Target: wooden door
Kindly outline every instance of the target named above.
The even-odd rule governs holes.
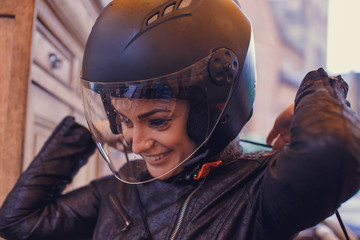
[[[88,34],[100,10],[98,5],[94,5],[94,1],[52,0],[37,0],[36,15],[32,40],[32,52],[28,98],[23,169],[27,167],[31,161],[41,148],[43,144],[56,126],[64,117],[69,115],[74,116],[77,122],[86,125],[82,104],[80,90],[80,77],[82,56]],[[75,188],[88,183],[93,179],[99,176],[98,165],[101,163],[100,154],[95,154],[79,172],[72,183],[67,189],[68,190]]]
[[[30,52],[35,4],[35,0],[0,0],[0,99],[0,196],[0,203],[1,205],[5,197],[15,183],[21,172],[22,160],[24,154],[23,150],[25,130],[27,100],[30,60]]]

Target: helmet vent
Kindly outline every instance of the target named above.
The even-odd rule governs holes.
[[[186,8],[187,7],[191,4],[192,0],[182,0],[180,4],[179,5],[178,9]]]
[[[147,21],[147,25],[153,24],[152,23],[157,21],[159,17],[159,12],[157,12],[151,16]]]
[[[190,6],[193,0],[179,0],[177,1],[170,1],[165,5],[163,5],[158,8],[150,14],[148,16],[150,17],[147,17],[145,23],[145,27],[147,27],[151,25],[153,26],[167,20],[171,18],[175,18],[184,15],[188,15],[190,12],[186,10],[182,10]]]
[[[175,4],[177,3],[172,3],[172,4],[168,6],[164,9],[163,16],[165,16],[169,14],[174,11],[175,7]]]

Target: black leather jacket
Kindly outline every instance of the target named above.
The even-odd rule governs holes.
[[[249,154],[226,160],[218,167],[213,169],[205,180],[184,180],[181,175],[164,181],[158,180],[137,186],[142,208],[137,200],[136,186],[122,183],[110,176],[96,180],[87,186],[63,195],[61,193],[65,186],[84,163],[95,147],[90,135],[86,129],[76,124],[72,118],[67,118],[59,125],[28,169],[24,172],[4,203],[0,211],[0,236],[11,239],[146,239],[148,230],[155,239],[290,239],[299,231],[315,224],[333,213],[343,202],[356,193],[360,186],[360,121],[346,103],[347,84],[339,77],[330,79],[323,69],[310,72],[304,79],[295,100],[295,111],[291,127],[291,143],[278,152],[260,152]],[[149,229],[147,230],[142,218],[147,219]]]

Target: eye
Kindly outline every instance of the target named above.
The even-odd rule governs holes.
[[[123,116],[122,121],[127,128],[132,128],[133,126],[133,125],[132,121],[125,117],[124,118]]]
[[[116,121],[118,125],[120,122],[120,124],[125,126],[127,128],[132,128],[133,126],[133,124],[131,120],[126,117],[121,115],[117,115]]]
[[[153,119],[149,120],[149,125],[154,128],[161,129],[159,130],[164,130],[168,128],[169,127],[169,123],[171,120],[172,119],[164,118],[155,118],[157,119]]]

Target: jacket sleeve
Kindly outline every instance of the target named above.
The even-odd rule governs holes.
[[[360,186],[360,122],[358,117],[350,108],[346,98],[348,86],[340,76],[330,78],[324,70],[320,68],[307,74],[301,84],[295,99],[295,109],[290,128],[291,134],[291,142],[280,151],[277,158],[272,161],[264,177],[262,187],[262,205],[263,215],[267,221],[268,231],[276,232],[284,236],[288,236],[317,223],[334,213],[341,204],[357,192]]]
[[[7,239],[51,239],[81,239],[91,236],[96,219],[98,199],[98,195],[95,187],[91,185],[70,193],[61,196],[61,194],[67,184],[71,182],[73,177],[81,167],[86,163],[88,158],[94,151],[95,145],[88,130],[76,123],[72,117],[67,117],[59,124],[28,168],[21,176],[12,190],[7,197],[0,210],[0,235]]]

